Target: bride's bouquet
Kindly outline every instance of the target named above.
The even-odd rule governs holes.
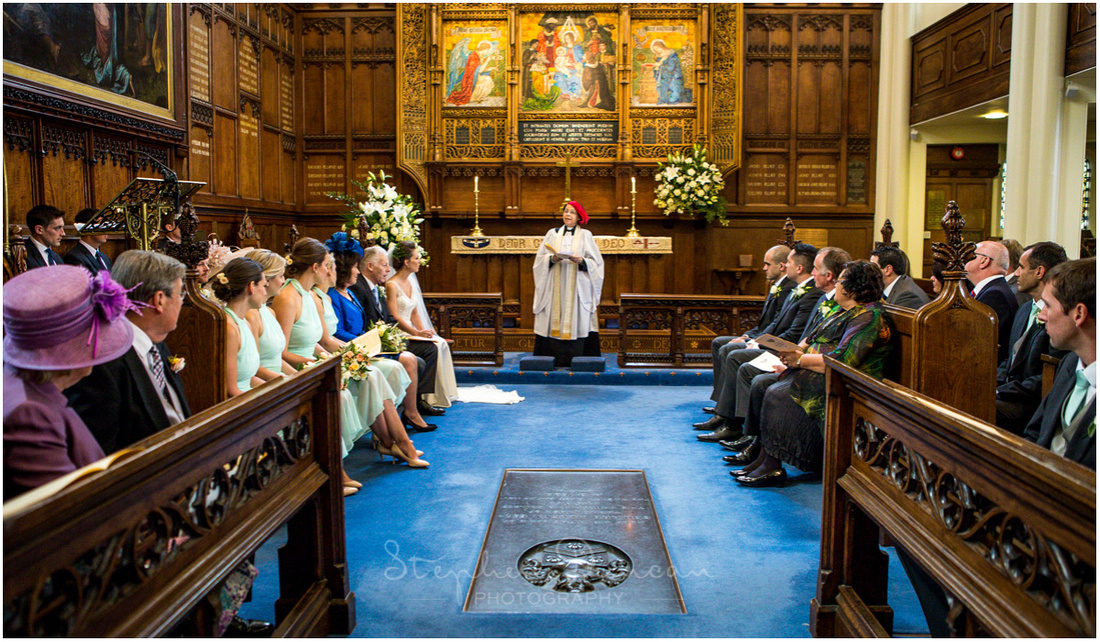
[[[395,324],[387,324],[383,321],[379,320],[366,330],[378,329],[381,343],[381,348],[383,352],[388,352],[395,353],[404,351],[408,342],[408,335],[404,332]]]
[[[377,176],[369,172],[367,182],[350,181],[359,191],[357,197],[330,191],[326,195],[344,203],[349,209],[340,216],[345,220],[340,230],[347,231],[352,238],[359,238],[361,229],[366,230],[360,240],[366,245],[379,245],[388,249],[403,241],[410,241],[419,244],[420,226],[423,221],[420,205],[414,202],[410,196],[399,194],[395,188],[387,183],[387,175],[380,171]]]

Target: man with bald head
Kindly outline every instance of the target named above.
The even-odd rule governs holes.
[[[770,286],[757,325],[738,337],[720,336],[712,340],[712,363],[714,374],[714,386],[711,399],[717,401],[719,392],[723,387],[726,374],[722,366],[731,350],[746,347],[746,342],[759,336],[768,325],[774,320],[790,293],[797,284],[786,275],[787,259],[790,249],[784,245],[775,245],[764,254],[763,272]],[[703,411],[713,414],[714,407],[706,407]]]
[[[992,308],[998,317],[998,364],[1009,354],[1011,328],[1018,306],[1016,298],[1005,278],[1010,264],[1008,248],[996,241],[984,241],[978,244],[973,258],[964,265],[968,278],[974,285],[972,296],[978,301]]]

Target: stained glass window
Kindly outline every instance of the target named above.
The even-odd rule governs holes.
[[[1003,234],[1005,223],[1004,215],[1006,202],[1007,169],[1007,162],[1002,165],[1001,178],[1000,201],[999,226]]]
[[[1091,183],[1091,165],[1087,157],[1084,162],[1083,175],[1083,190],[1082,203],[1081,230],[1090,229],[1090,218],[1089,213],[1090,205]]]

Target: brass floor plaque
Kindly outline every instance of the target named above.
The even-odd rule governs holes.
[[[643,470],[522,470],[506,469],[464,609],[473,612],[521,613],[642,613],[662,614],[686,612]]]

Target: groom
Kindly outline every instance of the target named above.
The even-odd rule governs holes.
[[[364,249],[364,253],[359,265],[360,277],[349,289],[357,298],[365,313],[367,329],[379,320],[389,324],[397,323],[386,306],[382,285],[390,271],[386,252],[381,246],[372,246]],[[419,379],[417,408],[422,416],[440,416],[445,414],[445,409],[427,404],[423,399],[423,395],[434,393],[438,354],[434,343],[423,341],[409,341],[406,350],[414,354],[423,365],[418,370]]]

